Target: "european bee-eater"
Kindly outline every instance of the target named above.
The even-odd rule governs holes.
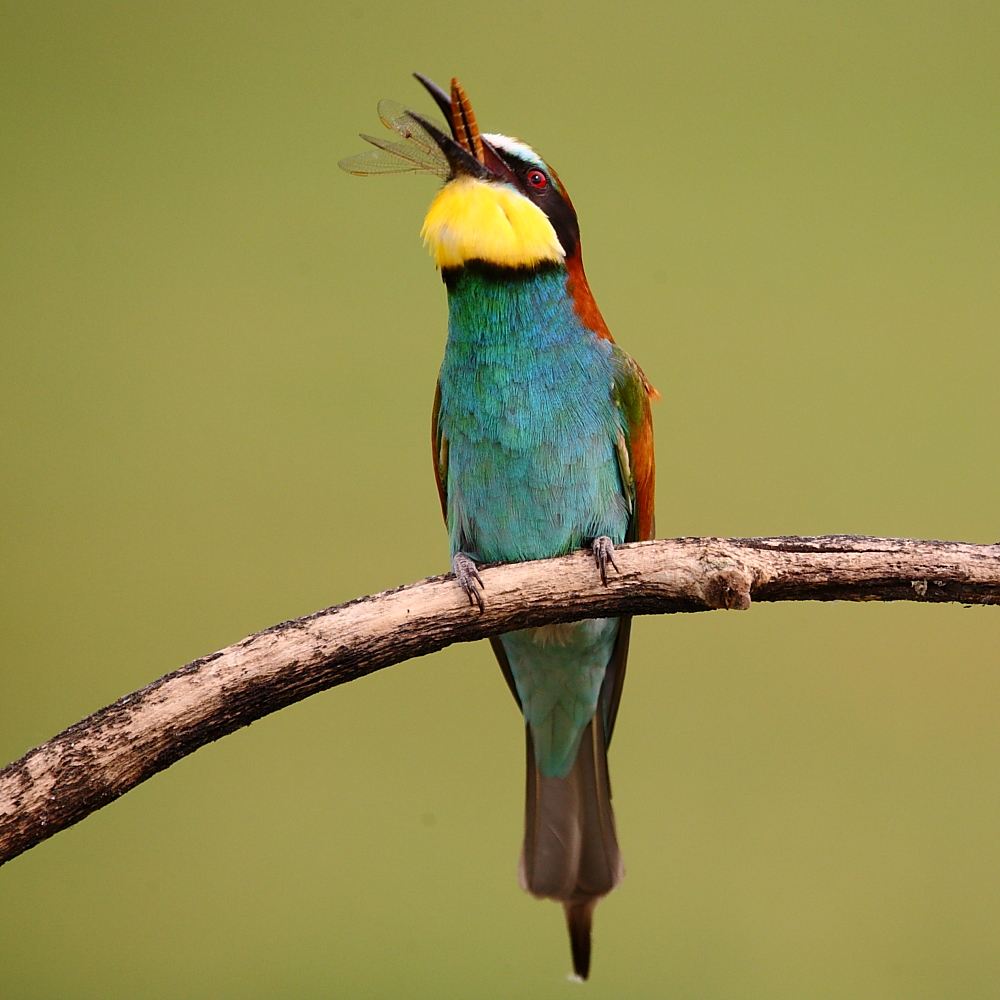
[[[637,364],[615,344],[595,302],[584,273],[576,212],[558,176],[527,144],[499,134],[480,134],[469,100],[455,79],[449,93],[417,74],[449,122],[445,125],[389,101],[379,103],[379,117],[403,139],[392,142],[364,135],[378,150],[340,161],[344,169],[357,174],[425,171],[446,181],[430,207],[421,231],[448,288],[449,333],[432,413],[433,464],[450,541],[453,572],[472,603],[484,606],[478,562],[537,560],[589,546],[605,583],[617,543],[654,537],[654,463],[650,402],[656,395]],[[491,639],[493,650],[526,723],[527,769],[525,832],[520,864],[521,886],[537,897],[558,900],[565,908],[576,976],[588,977],[594,905],[621,881],[624,871],[616,835],[606,757],[624,680],[631,619],[592,619],[521,630]]]

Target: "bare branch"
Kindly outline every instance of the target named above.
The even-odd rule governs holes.
[[[810,538],[726,539],[694,538],[635,543],[615,550],[621,574],[612,573],[603,587],[589,550],[554,559],[484,568],[485,612],[473,607],[452,576],[435,577],[280,624],[183,667],[86,718],[0,771],[0,865],[76,822],[203,745],[305,697],[379,669],[450,645],[520,628],[591,617],[749,608],[751,600],[911,600],[921,602],[1000,603],[1000,546],[847,536]]]

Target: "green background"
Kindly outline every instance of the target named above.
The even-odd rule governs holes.
[[[5,3],[0,10],[3,583],[0,759],[11,760],[96,708],[187,661],[289,617],[447,569],[447,553],[429,461],[428,415],[445,333],[445,293],[417,236],[435,186],[428,178],[349,178],[335,161],[361,150],[381,96],[431,109],[410,71],[463,80],[484,127],[527,139],[559,170],[579,209],[591,283],[611,328],[665,396],[656,409],[659,535],[865,533],[991,542],[1000,538],[1000,280],[1000,6],[984,3],[361,3]],[[611,765],[628,879],[598,910],[591,996],[763,1000],[995,998],[1000,991],[1000,620],[995,609],[952,606],[790,604],[639,621]],[[522,809],[522,726],[486,643],[403,664],[286,710],[205,749],[0,870],[0,996],[6,999],[563,997],[569,963],[560,910],[522,895],[515,878]]]

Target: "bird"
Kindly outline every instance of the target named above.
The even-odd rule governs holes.
[[[385,99],[377,109],[393,140],[361,134],[376,149],[339,161],[350,174],[430,173],[444,182],[428,210],[421,232],[447,287],[449,332],[434,398],[431,434],[434,472],[450,543],[452,572],[474,610],[489,599],[478,566],[483,563],[530,561],[589,548],[603,583],[617,568],[615,546],[654,537],[655,467],[650,403],[660,397],[636,362],[613,341],[584,273],[577,214],[558,174],[526,143],[504,135],[481,132],[465,90],[452,78],[450,92],[414,73],[445,117],[445,123]],[[585,980],[590,972],[592,919],[596,903],[620,883],[625,873],[612,808],[607,756],[625,676],[631,619],[619,616],[515,630],[489,640],[524,720],[526,739],[525,826],[518,873],[522,887],[536,897],[554,899],[564,907],[575,979]]]

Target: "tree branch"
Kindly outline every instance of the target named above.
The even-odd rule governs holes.
[[[488,600],[483,614],[472,608],[451,576],[439,576],[354,601],[272,627],[185,666],[91,715],[0,771],[0,865],[95,811],[201,746],[310,695],[393,664],[463,642],[521,628],[592,617],[749,608],[751,601],[808,600],[911,600],[921,602],[1000,603],[1000,543],[988,545],[847,536],[728,539],[692,538],[636,543],[615,551],[622,572],[602,587],[592,556],[585,552],[529,563],[500,565],[482,570]]]

